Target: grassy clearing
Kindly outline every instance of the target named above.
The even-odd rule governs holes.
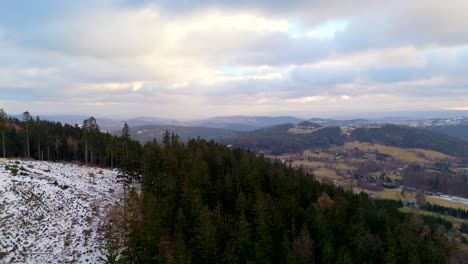
[[[366,142],[356,142],[350,142],[345,144],[345,149],[352,149],[357,148],[363,151],[373,150],[377,150],[381,153],[387,154],[393,156],[394,158],[402,160],[410,163],[414,162],[418,162],[423,163],[443,159],[452,159],[452,157],[439,152],[421,149],[407,149],[394,147],[383,145],[366,143]]]
[[[302,167],[306,169],[318,169],[326,166],[326,163],[313,161],[302,161],[298,160],[300,161],[294,161],[292,162],[292,166],[297,167]]]
[[[333,167],[337,170],[342,170],[346,171],[351,170],[353,169],[349,166],[345,164],[341,163],[337,164],[334,164]]]
[[[405,200],[406,199],[410,199],[414,200],[415,198],[415,193],[409,192],[404,192],[402,195],[402,190],[400,189],[384,189],[383,191],[375,192],[376,195],[381,198],[398,200],[399,199]]]
[[[460,202],[446,200],[441,198],[437,196],[426,196],[426,199],[429,203],[457,209],[458,208],[465,209],[463,210],[468,210],[468,205]]]
[[[342,179],[342,177],[338,176],[334,170],[325,168],[319,168],[321,169],[314,170],[313,173],[317,178],[324,178],[333,180],[336,179]]]
[[[454,158],[450,156],[442,153],[440,152],[430,150],[422,149],[410,149],[410,151],[414,151],[422,154],[431,160],[452,159]]]
[[[305,150],[303,153],[303,154],[305,157],[318,158],[331,158],[334,157],[330,154],[325,152],[316,152],[309,150]]]
[[[403,178],[401,176],[393,174],[390,174],[385,176],[388,177],[393,180],[400,180]]]
[[[309,134],[314,132],[322,128],[292,128],[288,130],[289,133],[294,134]]]

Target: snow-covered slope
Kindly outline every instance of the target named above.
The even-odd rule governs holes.
[[[33,161],[10,160],[0,159],[0,263],[97,263],[102,255],[100,247],[98,228],[103,222],[108,207],[116,201],[121,191],[121,185],[116,182],[116,171],[68,164]]]

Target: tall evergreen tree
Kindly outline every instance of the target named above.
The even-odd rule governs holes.
[[[130,129],[127,123],[128,122],[125,122],[121,132],[122,144],[122,157],[124,161],[124,164],[127,165],[129,156],[129,145],[128,147],[130,140]]]
[[[26,111],[22,114],[23,118],[24,123],[25,121],[26,131],[26,143],[27,147],[26,152],[27,150],[26,155],[29,159],[30,157],[30,147],[29,130],[30,124],[32,120],[32,118],[29,112],[27,111]]]
[[[85,163],[88,164],[88,162],[92,164],[94,163],[94,156],[93,147],[95,144],[96,138],[100,130],[99,126],[96,119],[92,116],[89,118],[84,120],[82,128],[83,128],[85,149]],[[90,155],[88,160],[88,146],[90,148],[89,153]]]

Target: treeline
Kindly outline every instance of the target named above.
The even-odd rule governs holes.
[[[34,118],[28,111],[23,112],[21,120],[13,117],[8,117],[4,110],[0,108],[0,130],[1,136],[0,141],[1,145],[0,154],[3,157],[15,157],[54,161],[65,161],[82,162],[86,164],[113,167],[121,167],[125,164],[130,164],[132,160],[140,160],[141,156],[142,147],[138,142],[131,139],[128,126],[125,123],[121,136],[114,136],[106,132],[102,132],[94,117],[87,118],[80,126],[76,124],[74,126],[57,122],[42,120],[38,116]]]
[[[468,198],[468,173],[464,172],[459,172],[455,173],[448,171],[443,172],[430,167],[426,167],[416,164],[412,164],[405,168],[402,174],[402,184],[409,187],[432,192],[439,192]]]
[[[127,206],[116,208],[122,212],[113,214],[107,238],[111,238],[121,234],[124,239],[109,239],[117,243],[124,242],[121,261],[132,263],[447,263],[452,248],[443,226],[435,221],[428,223],[420,216],[400,213],[394,205],[369,199],[366,194],[356,195],[333,186],[319,183],[313,177],[302,172],[241,149],[230,149],[223,145],[199,139],[191,139],[184,145],[177,136],[166,134],[162,143],[151,142],[144,145],[142,165],[143,181],[140,194],[134,191],[128,193]],[[119,250],[109,251],[108,260],[117,262]],[[117,249],[108,244],[108,249]]]
[[[358,141],[374,143],[405,148],[419,148],[437,151],[450,155],[461,157],[468,157],[468,142],[465,140],[449,136],[431,131],[404,126],[394,125],[388,124],[378,128],[357,128],[352,133],[352,138]]]
[[[459,218],[468,220],[468,210],[466,210],[459,208],[456,209],[429,203],[425,203],[427,204],[421,206],[421,209],[441,214],[448,215]]]

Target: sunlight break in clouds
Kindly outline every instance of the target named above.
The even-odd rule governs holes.
[[[142,115],[182,118],[196,118],[216,115],[293,113],[304,116],[314,113],[366,112],[376,109],[384,111],[398,110],[451,109],[464,109],[468,96],[468,25],[463,11],[468,9],[467,1],[446,1],[441,9],[439,1],[355,1],[352,5],[340,2],[291,1],[287,3],[214,1],[187,3],[160,1],[93,1],[67,2],[49,0],[39,3],[21,4],[21,1],[3,2],[0,7],[0,104],[9,112],[23,112],[26,105],[32,113],[74,113],[112,115],[126,114],[131,116]]]

